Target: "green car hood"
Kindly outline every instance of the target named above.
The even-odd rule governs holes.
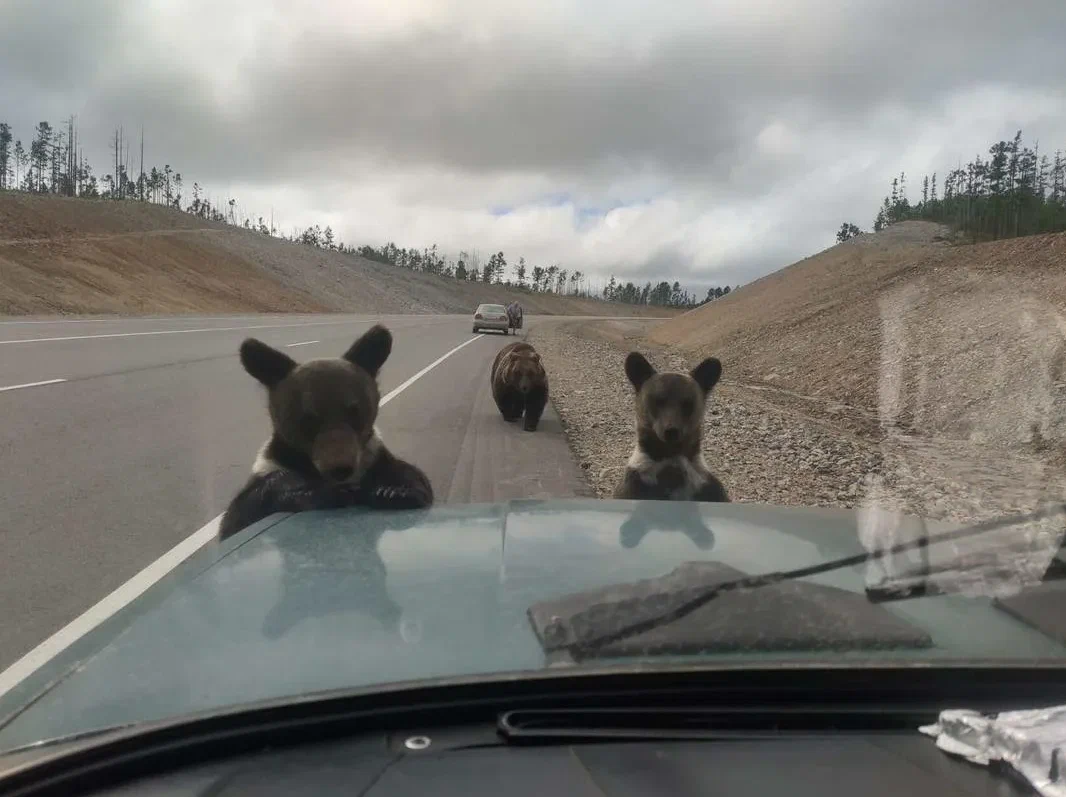
[[[578,500],[443,507],[412,513],[374,513],[358,510],[274,516],[222,542],[212,541],[138,599],[72,645],[0,699],[0,751],[86,731],[333,689],[367,687],[386,683],[542,669],[547,661],[526,613],[533,604],[583,590],[661,576],[688,562],[718,562],[749,574],[793,568],[862,552],[855,513],[843,510],[780,508],[746,504],[660,504],[617,501]],[[885,610],[927,632],[933,647],[878,655],[960,659],[1065,658],[1066,647],[998,610],[988,599],[945,596],[888,604]],[[823,574],[815,582],[863,593],[864,571],[857,567]],[[782,657],[765,653],[756,658],[763,663]]]

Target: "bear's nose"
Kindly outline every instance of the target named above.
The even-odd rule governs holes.
[[[670,427],[665,429],[663,433],[664,439],[668,442],[676,442],[679,437],[679,433],[678,428]]]
[[[345,465],[343,466],[337,466],[329,469],[326,474],[331,480],[339,482],[344,481],[351,477],[354,472],[354,468],[350,466]]]

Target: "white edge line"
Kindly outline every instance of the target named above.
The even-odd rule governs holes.
[[[25,388],[41,386],[66,382],[68,380],[61,378],[54,379],[15,385],[0,387],[0,392],[10,391]]]
[[[152,586],[190,557],[216,536],[222,514],[219,514],[200,529],[175,546],[89,609],[19,659],[0,673],[0,697],[9,691],[40,667],[143,594]],[[437,359],[381,398],[380,406],[384,406],[420,378],[451,356],[483,335],[478,335],[452,349]]]
[[[378,406],[383,406],[401,393],[412,384],[445,360],[466,346],[483,336],[483,334],[479,334],[452,349],[422,369],[381,398]]]
[[[286,344],[286,347],[294,347],[307,345],[319,343],[321,341],[315,340],[310,341],[296,342],[294,343]]]

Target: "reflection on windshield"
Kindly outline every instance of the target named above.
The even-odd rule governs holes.
[[[619,527],[620,544],[627,549],[639,546],[646,535],[651,532],[679,532],[687,536],[699,550],[708,551],[714,548],[714,534],[697,505],[692,504],[672,505],[667,502],[648,502],[637,504],[630,515]]]
[[[898,500],[894,485],[922,477],[941,503],[936,514],[986,519],[1011,511],[1031,511],[1066,495],[1064,475],[1036,450],[1019,449],[1017,441],[1059,436],[1063,417],[1055,368],[1066,343],[1066,317],[1048,303],[1035,298],[1015,299],[1007,292],[994,303],[960,294],[949,307],[930,307],[926,283],[919,278],[881,299],[882,348],[879,389],[884,471],[867,475],[859,535],[869,550],[883,550],[927,532],[922,523],[885,510],[889,507],[916,508]],[[922,567],[955,572],[959,588],[973,595],[1007,595],[1040,581],[1066,535],[1066,520],[1059,514],[1004,528],[1001,532],[941,546]],[[917,562],[888,558],[872,561],[870,578],[894,579],[914,570]],[[1001,350],[999,342],[973,333],[990,325],[1012,328],[1010,350]],[[954,370],[960,358],[982,364],[961,381]],[[963,273],[962,281],[980,279]]]

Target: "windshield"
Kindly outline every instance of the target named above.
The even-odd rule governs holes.
[[[412,680],[577,668],[881,662],[1066,662],[1061,585],[1066,519],[1052,509],[1066,497],[1066,23],[1061,0],[974,10],[903,0],[587,4],[431,3],[110,3],[18,1],[0,9],[0,687],[0,750],[68,733],[346,687],[380,688]],[[898,552],[893,547],[1005,516],[1004,527]]]

